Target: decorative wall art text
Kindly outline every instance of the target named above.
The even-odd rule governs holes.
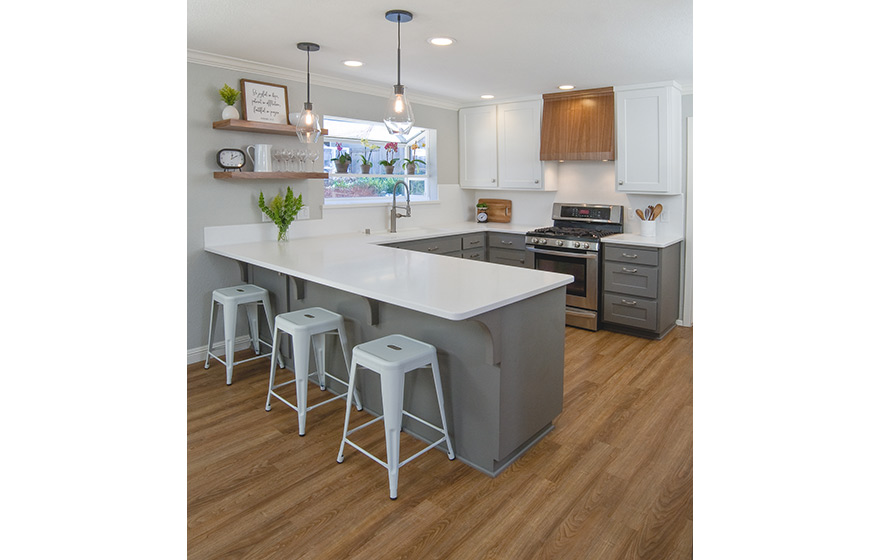
[[[242,105],[244,120],[271,123],[288,124],[288,109],[287,90],[286,86],[241,79],[240,86],[242,97]]]

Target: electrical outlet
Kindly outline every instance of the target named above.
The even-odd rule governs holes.
[[[668,218],[669,216],[668,212],[661,212],[660,217],[660,221],[666,223],[664,222],[668,222]]]
[[[636,217],[634,209],[632,207],[628,207],[627,209],[628,213],[628,219],[635,219]]]
[[[264,222],[272,222],[272,219],[267,215],[263,212],[262,211],[260,212],[261,216],[261,221]]]
[[[303,206],[298,213],[297,216],[300,219],[309,219],[310,217],[310,211],[309,206]]]

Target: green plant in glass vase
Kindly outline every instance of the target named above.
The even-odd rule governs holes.
[[[296,216],[303,206],[302,194],[294,197],[292,190],[288,185],[286,194],[283,200],[280,194],[273,198],[268,205],[265,202],[263,194],[261,190],[258,202],[258,206],[262,212],[266,214],[278,227],[278,241],[287,241],[287,234],[290,224],[295,220]]]

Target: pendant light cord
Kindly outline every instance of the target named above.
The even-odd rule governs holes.
[[[397,61],[397,85],[400,86],[400,77],[401,55],[401,47],[400,18],[401,18],[400,14],[397,14],[398,32],[398,38]]]
[[[307,50],[307,103],[310,103],[310,50]]]

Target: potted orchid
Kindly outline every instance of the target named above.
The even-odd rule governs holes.
[[[366,150],[365,154],[360,155],[361,161],[361,174],[369,174],[373,164],[371,160],[373,152],[379,148],[379,146],[371,143],[366,139],[359,140]]]
[[[331,159],[334,163],[336,168],[336,172],[341,174],[347,172],[349,165],[351,161],[351,155],[342,151],[343,149],[342,145],[339,143],[336,144],[336,149],[338,153],[337,157]]]
[[[393,174],[394,170],[394,166],[398,159],[391,156],[395,155],[398,149],[398,142],[389,142],[385,144],[384,148],[386,151],[386,160],[380,161],[380,165],[384,166],[386,174]]]
[[[405,173],[409,175],[415,174],[417,170],[417,166],[419,163],[424,164],[426,163],[422,160],[416,159],[403,159],[405,169]]]

